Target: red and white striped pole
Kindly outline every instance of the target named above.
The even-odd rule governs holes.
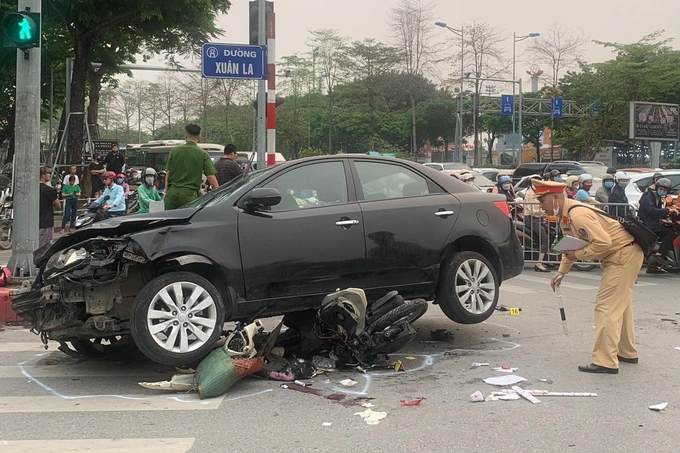
[[[267,29],[268,71],[267,112],[267,166],[275,165],[276,139],[276,87],[275,42],[275,13],[269,12],[266,18],[267,22],[266,31]]]

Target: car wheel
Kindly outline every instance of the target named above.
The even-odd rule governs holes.
[[[499,295],[499,285],[498,276],[488,260],[479,253],[467,251],[457,254],[444,265],[438,287],[436,299],[445,315],[455,322],[462,324],[473,324],[482,322],[490,317],[493,313],[497,304]]]
[[[172,272],[158,277],[147,284],[137,296],[133,304],[131,314],[131,331],[136,344],[147,357],[162,364],[178,366],[195,362],[203,358],[211,351],[222,332],[225,312],[222,299],[214,285],[204,278],[196,274],[188,272]]]

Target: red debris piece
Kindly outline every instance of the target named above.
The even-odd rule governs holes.
[[[401,405],[407,407],[416,406],[420,405],[426,398],[425,397],[421,397],[421,398],[411,401],[400,400]]]

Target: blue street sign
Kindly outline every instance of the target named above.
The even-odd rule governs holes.
[[[213,43],[204,43],[202,47],[202,76],[206,78],[229,79],[249,79],[256,80],[267,79],[267,51],[266,46],[259,46],[224,44]]]
[[[563,116],[563,99],[561,98],[552,98],[552,116],[555,118],[562,118]]]
[[[501,114],[504,116],[512,116],[514,113],[514,95],[501,95]]]

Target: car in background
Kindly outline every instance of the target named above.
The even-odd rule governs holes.
[[[648,167],[636,167],[632,168],[624,168],[617,171],[621,171],[625,172],[629,174],[636,174],[660,172],[663,170],[659,168],[653,169],[652,169]]]
[[[34,284],[12,298],[12,309],[47,339],[92,347],[90,339],[130,338],[151,360],[174,366],[191,364],[208,355],[223,332],[223,322],[269,317],[318,308],[324,297],[340,288],[362,288],[372,303],[394,289],[406,298],[432,299],[451,320],[463,324],[482,323],[494,313],[499,299],[501,283],[520,274],[524,266],[523,254],[505,197],[484,193],[439,171],[406,160],[360,155],[334,155],[299,159],[245,174],[179,209],[109,219],[61,237],[35,251],[34,261],[39,271]]]
[[[247,151],[237,151],[237,157],[236,162],[240,164],[243,168],[252,158],[252,166],[255,171],[258,167],[257,158],[257,152]],[[275,165],[280,164],[286,162],[285,157],[280,153],[275,153]]]
[[[495,168],[474,168],[474,170],[480,173],[485,177],[492,181],[494,183],[496,183],[499,175],[503,174],[510,175],[512,174],[512,170],[508,170]]]
[[[444,163],[427,163],[421,164],[429,168],[449,174],[449,175],[456,171],[461,172],[459,171],[466,170],[470,170],[470,167],[466,165],[461,163],[451,162]]]
[[[526,191],[531,185],[531,178],[535,176],[541,177],[541,175],[536,174],[534,175],[529,175],[522,178],[518,183],[513,186],[518,197],[524,198]],[[589,193],[594,198],[597,192],[597,191],[602,185],[602,179],[598,178],[593,178],[593,185]],[[570,175],[562,174],[563,181]]]
[[[573,162],[565,162],[561,163],[555,162],[551,162],[547,163],[524,163],[519,165],[512,174],[513,184],[517,184],[523,177],[537,174],[540,175],[551,172],[553,170],[558,170],[561,174],[572,175],[576,175],[586,173],[585,169],[578,164]]]
[[[627,186],[625,191],[630,205],[637,209],[639,206],[639,200],[650,185],[651,185],[654,174],[658,171],[648,171],[650,172],[635,174],[628,174],[631,178],[631,183]],[[668,178],[671,182],[671,189],[668,194],[677,199],[680,183],[680,170],[663,170],[658,172],[662,174],[664,178]]]

